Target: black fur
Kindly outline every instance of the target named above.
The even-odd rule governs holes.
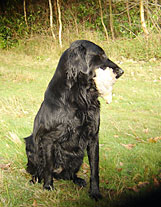
[[[77,177],[77,173],[82,165],[85,150],[87,150],[91,170],[90,185],[90,196],[97,200],[102,197],[99,190],[99,143],[98,138],[100,119],[100,104],[98,100],[98,92],[95,84],[93,78],[95,75],[95,69],[100,68],[104,69],[111,66],[118,79],[124,72],[114,63],[107,58],[103,49],[91,42],[84,40],[79,40],[72,43],[70,47],[63,53],[61,57],[55,73],[49,84],[44,96],[44,100],[35,118],[33,132],[30,137],[25,138],[26,146],[26,151],[28,159],[27,170],[32,176],[32,182],[44,180],[44,188],[49,190],[54,188],[53,183],[53,177],[57,179],[64,179],[71,180],[80,186],[85,186],[86,182],[82,179]]]

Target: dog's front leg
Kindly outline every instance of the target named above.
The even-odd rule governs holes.
[[[53,182],[53,145],[50,143],[48,141],[46,145],[44,145],[44,153],[45,163],[43,175],[44,180],[44,184],[43,188],[47,190],[52,190],[54,189]]]
[[[91,171],[90,184],[90,197],[94,198],[96,201],[102,198],[102,195],[100,194],[99,187],[99,149],[98,136],[97,134],[97,138],[93,139],[92,138],[89,144],[88,143],[87,149],[88,157]]]

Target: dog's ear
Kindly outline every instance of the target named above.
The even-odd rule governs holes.
[[[86,60],[86,48],[84,46],[80,45],[76,47],[73,47],[69,48],[68,65],[70,71],[68,72],[71,73],[70,76],[77,76],[78,73],[81,72],[85,74],[88,74],[89,70],[89,67]]]
[[[77,56],[79,60],[77,61],[79,61],[78,66],[79,71],[80,71],[85,74],[88,74],[89,72],[89,68],[88,64],[86,60],[86,48],[83,46],[81,45],[75,49],[77,54]]]

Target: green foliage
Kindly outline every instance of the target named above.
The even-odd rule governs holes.
[[[44,0],[40,0],[32,2],[30,1],[26,1],[26,22],[24,16],[23,5],[20,0],[7,0],[5,10],[0,17],[0,48],[10,48],[17,45],[20,39],[25,38],[29,38],[38,35],[47,36],[51,35],[49,19],[50,13],[49,8],[48,1]],[[63,40],[67,41],[71,41],[71,39],[80,38],[84,34],[89,31],[92,33],[96,33],[100,40],[106,40],[105,36],[104,29],[102,25],[100,14],[101,13],[99,4],[97,0],[78,1],[74,0],[70,1],[66,0],[64,1],[60,1],[61,5],[62,20],[63,28],[62,34]],[[140,38],[143,32],[141,26],[140,17],[139,2],[135,1],[129,0],[129,17],[126,5],[127,1],[121,0],[117,1],[113,0],[112,3],[112,11],[113,23],[114,35],[116,40],[122,38],[127,39],[135,39]],[[160,9],[158,5],[153,3],[155,1],[149,1],[149,5],[145,4],[145,17],[147,26],[150,33],[151,34],[160,32],[159,15],[160,17]],[[109,37],[111,37],[110,23],[109,6],[109,1],[101,0],[102,6],[103,19],[108,32]],[[58,22],[58,16],[56,4],[52,0],[53,6],[53,18],[54,32],[57,38],[58,36],[59,25]],[[144,44],[142,49],[145,49]]]
[[[9,48],[16,44],[17,44],[17,40],[13,38],[12,30],[11,30],[9,26],[7,26],[7,23],[9,23],[9,20],[6,19],[1,17],[0,15],[0,48],[4,49],[5,48]]]
[[[153,58],[158,59],[160,59],[161,57],[161,43],[160,45],[161,38],[159,34],[151,34],[147,40],[143,35],[139,35],[136,37],[132,39],[121,39],[123,40],[118,39],[113,42],[111,42],[107,45],[104,47],[107,47],[107,53],[111,56],[118,57],[118,58],[122,57],[139,61],[140,60],[144,60],[148,61]]]

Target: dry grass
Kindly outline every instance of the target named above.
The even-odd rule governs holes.
[[[13,96],[14,97],[1,98],[0,103],[0,113],[5,114],[7,114],[11,116],[17,117],[21,117],[29,113],[24,109],[24,108],[23,104],[19,97]]]
[[[0,71],[1,77],[5,82],[5,80],[9,81],[8,80],[12,81],[16,83],[17,82],[24,82],[29,83],[29,82],[34,80],[34,78],[29,72],[25,72],[15,71],[13,67],[14,73],[10,73],[12,72],[10,70],[6,70],[6,68],[4,67],[0,67]]]

